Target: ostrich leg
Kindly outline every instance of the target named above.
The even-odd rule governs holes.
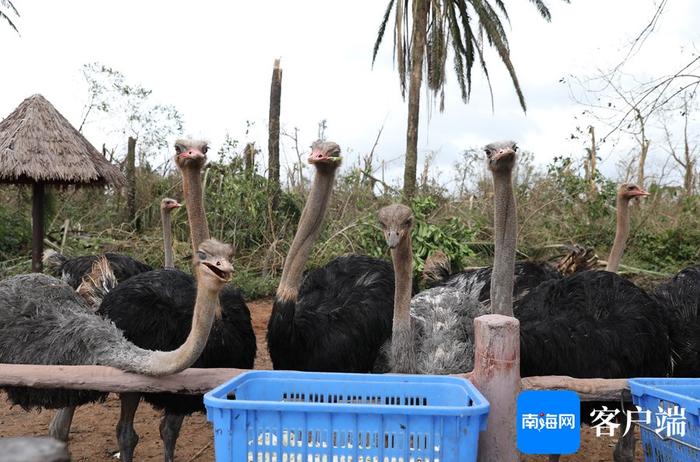
[[[185,415],[179,414],[172,414],[166,412],[161,421],[160,426],[160,434],[164,444],[165,462],[174,462],[174,457],[176,444]]]
[[[634,462],[635,445],[636,441],[634,431],[635,427],[632,425],[626,435],[621,435],[616,444],[613,454],[613,460],[616,462]],[[626,428],[627,424],[627,419],[628,417],[626,411],[619,414],[620,428]],[[623,404],[623,410],[625,409]]]
[[[135,431],[133,427],[133,421],[141,397],[139,393],[122,393],[119,395],[121,404],[120,418],[117,427],[117,436],[120,452],[120,460],[123,462],[132,462],[135,448],[139,440],[139,436]]]
[[[73,417],[75,411],[75,407],[67,407],[65,408],[59,409],[52,419],[49,428],[49,436],[57,439],[61,441],[67,442],[69,438],[69,434]]]

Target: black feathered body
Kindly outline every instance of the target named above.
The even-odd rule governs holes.
[[[135,275],[120,284],[106,295],[100,307],[100,313],[112,320],[123,331],[126,338],[142,348],[167,351],[176,349],[184,342],[190,331],[196,296],[196,281],[191,275],[175,269],[160,269]],[[191,367],[200,368],[233,368],[252,369],[256,353],[256,342],[249,311],[238,289],[228,284],[220,294],[222,316],[215,320],[206,345],[200,357]],[[157,408],[163,408],[172,413],[185,414],[204,410],[202,395],[183,395],[159,393],[144,395],[144,399]]]
[[[58,254],[53,254],[48,258],[56,262],[54,265],[47,265],[47,272],[52,275],[63,280],[76,290],[80,284],[83,277],[91,271],[93,265],[102,255],[81,256],[73,258],[68,258]],[[108,261],[117,281],[122,282],[135,275],[154,269],[148,265],[128,256],[110,252],[104,254]]]
[[[586,271],[563,279],[544,282],[525,296],[515,308],[515,315],[520,321],[521,343],[521,373],[523,377],[537,375],[567,375],[579,378],[623,378],[639,376],[667,376],[671,371],[671,355],[668,322],[665,309],[645,292],[617,274],[605,271]]]
[[[674,277],[658,286],[653,292],[653,296],[659,303],[665,307],[670,316],[671,326],[671,339],[673,348],[674,370],[674,375],[678,377],[700,377],[700,264],[686,268],[678,273]]]
[[[126,361],[142,361],[141,356],[144,352],[135,351],[112,322],[90,312],[84,302],[70,286],[60,280],[44,274],[33,273],[9,278],[0,282],[0,363],[60,365],[120,365],[120,358]],[[107,393],[100,392],[53,389],[35,389],[23,387],[5,387],[10,401],[26,409],[37,408],[58,408],[80,405],[106,397]]]
[[[521,376],[566,375],[578,378],[600,378],[663,377],[670,375],[672,370],[668,316],[664,308],[645,292],[617,274],[605,271],[586,271],[558,280],[544,282],[525,296],[515,308],[515,315],[520,321],[520,338]],[[592,424],[591,412],[605,405],[610,409],[619,408],[619,402],[581,402],[581,422]]]
[[[394,271],[390,262],[365,256],[349,255],[336,258],[326,265],[310,271],[305,274],[296,302],[276,299],[268,326],[267,338],[270,355],[275,369],[336,372],[371,372],[380,349],[391,334],[394,297]]]

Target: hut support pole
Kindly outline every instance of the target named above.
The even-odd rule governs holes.
[[[36,181],[33,185],[32,210],[32,272],[42,272],[43,237],[44,235],[44,184]]]
[[[478,461],[483,462],[513,462],[519,459],[516,440],[516,412],[517,396],[520,390],[520,360],[519,321],[512,317],[493,314],[475,318],[475,361],[472,379],[479,390],[490,403],[486,432],[480,433]]]

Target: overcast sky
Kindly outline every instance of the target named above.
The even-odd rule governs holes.
[[[2,57],[0,117],[6,117],[27,95],[42,93],[77,127],[88,93],[80,71],[82,64],[97,61],[123,72],[128,79],[153,90],[156,101],[175,105],[185,117],[185,135],[208,138],[216,150],[227,132],[241,141],[256,141],[259,148],[267,149],[267,120],[271,69],[274,59],[281,56],[283,69],[282,128],[290,130],[298,126],[303,147],[316,139],[318,121],[327,119],[326,137],[340,143],[349,162],[370,149],[381,125],[385,127],[377,151],[378,158],[390,161],[386,175],[397,178],[402,170],[401,158],[405,149],[406,103],[402,100],[392,59],[391,36],[383,44],[373,69],[370,55],[386,0],[230,1],[83,1],[13,0],[22,17],[16,20],[21,36],[0,23],[0,53]],[[571,4],[550,0],[553,19],[549,25],[540,18],[529,0],[506,1],[511,19],[509,34],[512,55],[528,105],[527,114],[523,114],[504,68],[494,53],[487,54],[494,92],[494,112],[482,74],[476,71],[471,102],[464,106],[450,73],[444,113],[422,106],[419,147],[421,158],[429,151],[437,151],[436,165],[446,183],[460,151],[502,139],[515,139],[522,148],[535,152],[538,163],[549,162],[555,155],[582,153],[582,141],[569,139],[574,127],[587,122],[575,119],[584,109],[572,100],[568,86],[559,82],[565,76],[588,77],[619,62],[630,42],[649,21],[657,3],[652,0],[571,0]],[[655,32],[626,68],[640,79],[674,70],[696,46],[700,3],[696,0],[671,0]],[[604,144],[601,149],[605,172],[612,176],[616,159],[628,151]],[[95,145],[100,147],[106,135],[90,125],[84,131]],[[290,162],[294,156],[288,144],[283,145],[283,156]],[[245,137],[246,120],[255,121],[255,129]]]

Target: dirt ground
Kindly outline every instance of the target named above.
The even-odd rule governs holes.
[[[115,427],[119,414],[119,402],[115,395],[111,395],[105,403],[88,405],[77,409],[73,422],[70,443],[70,450],[74,461],[116,461],[114,455],[118,450],[115,434]],[[186,417],[177,445],[176,462],[214,461],[213,438],[211,427],[202,413]],[[54,412],[48,411],[27,413],[18,407],[11,408],[4,395],[0,392],[0,437],[15,436],[45,435]],[[160,461],[163,457],[162,445],[158,428],[160,414],[143,403],[138,410],[134,424],[140,440],[135,453],[135,461]],[[561,462],[595,462],[612,461],[612,453],[615,440],[605,437],[597,438],[591,428],[585,427],[582,432],[582,447],[576,455],[562,457]],[[265,339],[266,326],[271,310],[271,299],[248,302],[257,338],[258,354],[255,364],[256,369],[271,369],[271,362],[267,351]],[[522,460],[528,462],[547,461],[547,456],[526,456]],[[637,460],[642,461],[640,446],[638,442],[637,447]]]

